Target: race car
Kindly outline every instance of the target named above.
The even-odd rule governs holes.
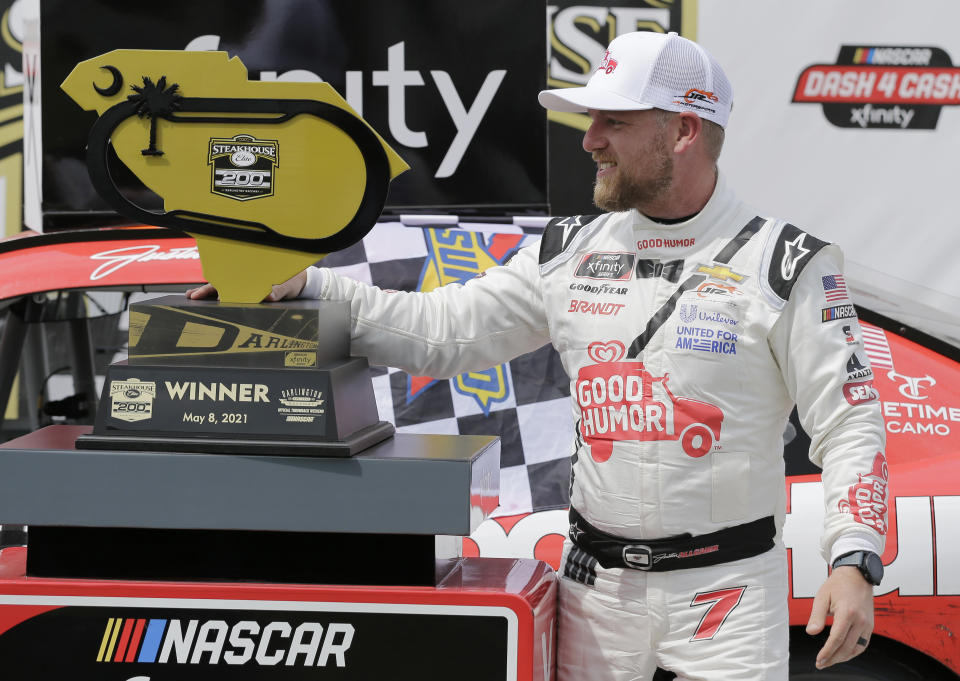
[[[850,662],[817,672],[812,664],[823,639],[804,634],[815,592],[828,573],[818,545],[824,511],[819,471],[807,458],[808,441],[794,415],[784,435],[787,513],[783,539],[788,549],[790,578],[791,680],[955,680],[960,672],[960,551],[953,528],[960,524],[960,349],[858,306],[864,351],[874,375],[849,388],[848,400],[880,399],[886,427],[889,474],[889,517],[883,582],[876,588],[876,630],[867,651]],[[204,280],[194,241],[183,233],[148,227],[110,227],[38,234],[29,231],[0,242],[0,399],[12,398],[0,431],[1,441],[51,423],[91,423],[104,365],[123,356],[126,332],[123,312],[134,298],[181,291]],[[398,432],[491,433],[503,439],[499,511],[462,542],[462,556],[537,558],[557,569],[568,522],[564,496],[569,468],[567,449],[545,458],[542,443],[560,441],[572,435],[560,425],[570,386],[549,347],[486,373],[439,381],[382,367],[372,369],[382,418],[396,424]],[[384,219],[356,246],[328,257],[324,264],[387,288],[423,290],[445,283],[444,264],[456,263],[456,277],[463,278],[464,263],[473,262],[479,268],[505,261],[518,247],[535,242],[547,219],[435,220],[418,217]],[[645,403],[672,425],[658,434],[681,439],[694,455],[721,437],[721,417],[671,394],[667,376],[654,376],[640,365],[635,370]],[[868,511],[884,476],[871,470],[845,504]],[[3,543],[23,542],[23,529],[5,527]],[[57,394],[50,387],[66,369],[74,380]],[[43,354],[32,341],[40,337],[49,349]],[[449,260],[455,247],[470,255]],[[536,382],[536,395],[524,390]],[[849,333],[851,349],[859,342]]]

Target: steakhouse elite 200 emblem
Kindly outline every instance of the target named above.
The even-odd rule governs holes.
[[[110,382],[111,409],[111,417],[122,421],[133,422],[147,420],[153,417],[153,402],[156,396],[156,386],[155,382],[142,381],[135,378]]]
[[[625,346],[617,340],[605,343],[595,342],[588,347],[588,355],[597,363],[580,368],[576,383],[576,398],[581,411],[579,426],[581,435],[590,446],[593,459],[601,463],[611,458],[614,441],[679,440],[683,451],[691,457],[701,457],[709,452],[720,437],[723,412],[714,405],[692,399],[674,396],[667,386],[668,376],[655,376],[646,370],[642,361],[618,361],[625,355]]]
[[[250,135],[240,134],[228,139],[210,139],[208,162],[212,170],[211,190],[214,194],[242,201],[270,196],[274,194],[275,178],[275,169],[278,164],[278,144],[276,140],[259,140]]]

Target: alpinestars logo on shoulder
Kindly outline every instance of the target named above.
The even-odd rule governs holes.
[[[274,140],[259,140],[248,134],[239,134],[231,138],[210,140],[208,163],[212,167],[211,190],[214,194],[242,201],[270,196],[274,194],[275,178],[274,168],[278,166],[278,142]]]

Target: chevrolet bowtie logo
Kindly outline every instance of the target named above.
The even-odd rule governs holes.
[[[713,278],[723,281],[731,280],[737,282],[742,282],[747,277],[735,272],[726,266],[720,265],[711,266],[699,265],[696,272],[706,274]]]

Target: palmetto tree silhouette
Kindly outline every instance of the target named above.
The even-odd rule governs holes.
[[[178,84],[175,83],[166,88],[166,77],[162,76],[155,85],[149,77],[143,76],[143,87],[135,85],[131,86],[136,93],[128,96],[128,100],[136,103],[136,114],[141,118],[145,115],[150,116],[150,132],[148,148],[140,151],[142,155],[163,156],[163,152],[156,148],[157,117],[169,115],[180,106],[181,95],[177,94]]]

